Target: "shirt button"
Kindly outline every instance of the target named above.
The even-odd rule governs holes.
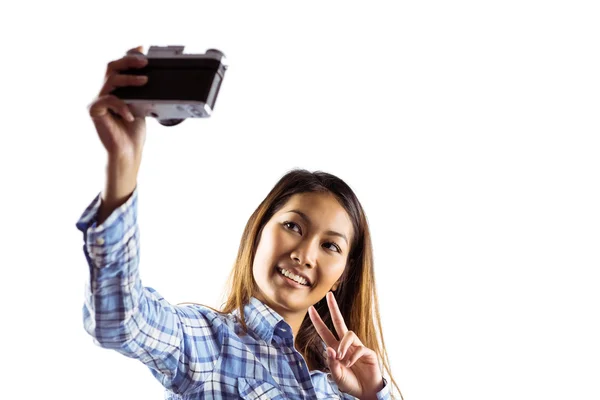
[[[96,239],[96,243],[99,245],[104,245],[105,242],[104,238],[100,237],[99,237]]]

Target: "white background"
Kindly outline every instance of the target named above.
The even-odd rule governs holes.
[[[203,53],[208,47],[223,50],[230,63],[212,118],[166,128],[151,119],[139,181],[142,279],[173,303],[192,301],[217,306],[248,217],[280,177],[293,167],[327,171],[343,178],[355,191],[367,212],[373,237],[379,298],[392,369],[406,399],[599,399],[599,364],[598,281],[600,225],[599,155],[600,99],[599,14],[596,1],[582,1],[226,2],[190,1],[29,2],[2,6],[2,125],[0,138],[1,208],[1,288],[2,398],[162,399],[162,388],[143,364],[94,345],[82,325],[83,286],[88,274],[81,234],[74,225],[85,208],[104,186],[105,153],[85,109],[101,88],[106,64],[136,45],[185,45],[188,53]]]

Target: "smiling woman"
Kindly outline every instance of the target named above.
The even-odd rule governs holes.
[[[279,395],[294,398],[321,398],[333,394],[346,398],[391,398],[391,389],[381,373],[384,369],[393,385],[397,386],[391,375],[380,324],[369,230],[363,209],[350,187],[340,179],[328,173],[293,170],[283,176],[251,216],[244,230],[236,262],[231,274],[228,297],[222,311],[198,304],[171,305],[153,289],[142,287],[138,271],[139,251],[137,216],[137,191],[100,226],[95,221],[100,204],[100,196],[86,210],[77,225],[86,240],[86,256],[90,263],[92,278],[85,309],[85,328],[102,346],[115,349],[146,364],[167,389],[170,398],[200,398],[208,388],[220,398],[252,398],[249,393],[269,392],[269,399]],[[102,236],[111,238],[100,245]]]
[[[237,258],[230,277],[230,291],[223,308],[219,311],[199,304],[172,305],[153,289],[142,285],[139,270],[140,245],[137,218],[137,178],[145,135],[144,118],[127,121],[127,107],[119,99],[102,94],[110,87],[129,84],[125,77],[117,73],[120,69],[144,65],[143,60],[127,57],[108,65],[106,82],[100,97],[90,106],[90,113],[109,156],[106,189],[93,200],[76,224],[84,236],[84,251],[90,270],[84,306],[84,327],[97,343],[143,362],[166,389],[166,399],[265,399],[328,399],[335,398],[386,399],[392,397],[391,385],[398,388],[391,374],[380,323],[370,233],[362,206],[349,186],[336,176],[320,171],[293,170],[283,176],[249,218],[242,236]],[[391,384],[383,379],[384,370]]]
[[[262,230],[254,261],[253,276],[257,286],[255,297],[268,304],[292,326],[292,332],[296,335],[309,307],[325,297],[328,290],[336,290],[347,263],[349,245],[347,240],[341,240],[340,244],[333,242],[341,237],[350,237],[353,227],[347,212],[331,193],[308,192],[292,195],[282,209],[277,211],[265,225]],[[332,226],[346,234],[333,234]]]

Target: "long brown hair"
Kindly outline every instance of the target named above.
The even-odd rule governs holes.
[[[392,375],[383,338],[375,280],[371,238],[365,213],[358,199],[350,187],[338,177],[321,171],[310,172],[303,169],[295,169],[290,171],[281,178],[249,218],[242,236],[237,257],[226,286],[227,291],[221,312],[230,313],[237,308],[244,331],[248,329],[245,321],[244,308],[255,292],[255,284],[252,271],[254,257],[263,228],[273,215],[295,194],[311,192],[332,193],[349,215],[353,225],[354,233],[346,266],[335,294],[341,312],[348,329],[354,332],[366,347],[375,351],[392,383],[404,399]],[[296,346],[310,365],[324,372],[328,370],[321,339],[307,314],[300,327],[295,340]],[[325,297],[314,306],[329,329],[335,332]]]

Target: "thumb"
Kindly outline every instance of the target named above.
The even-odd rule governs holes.
[[[336,355],[337,355],[336,350],[330,347],[327,347],[326,352],[327,350],[328,366],[331,372],[332,376],[336,382],[339,382],[343,376],[342,371],[342,366],[340,360],[337,360]]]
[[[143,55],[143,46],[138,46],[129,50],[128,50],[126,54],[137,53],[142,53]]]

